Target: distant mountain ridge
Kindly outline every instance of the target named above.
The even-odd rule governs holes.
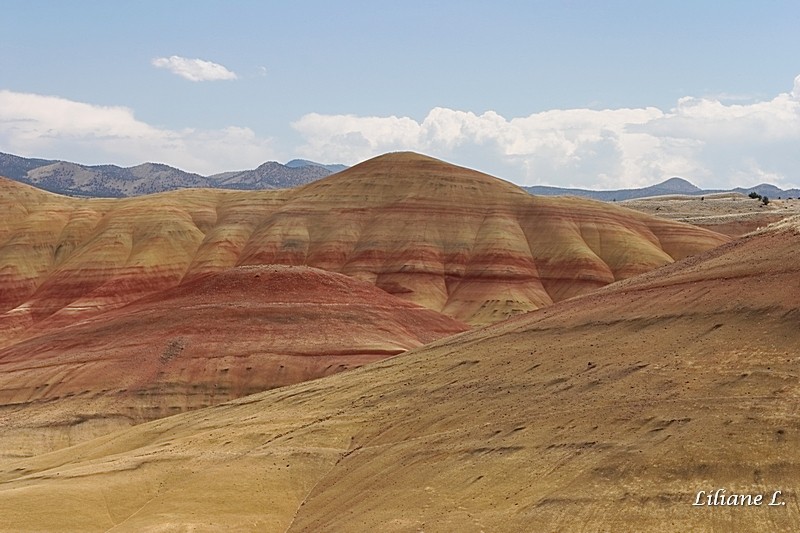
[[[0,152],[0,175],[24,183],[52,192],[70,195],[96,197],[128,197],[186,188],[215,188],[245,190],[294,188],[350,168],[341,164],[324,164],[302,159],[294,159],[284,164],[270,160],[251,170],[229,171],[208,176],[187,172],[165,164],[146,163],[131,167],[121,167],[114,165],[84,165],[65,161],[23,157]],[[606,201],[622,201],[645,197],[677,194],[697,196],[722,192],[755,193],[772,198],[800,197],[800,189],[783,190],[771,184],[762,183],[751,187],[739,187],[732,189],[701,189],[683,178],[673,177],[657,184],[637,189],[595,190],[546,186],[521,187],[533,195],[554,196],[574,196]]]
[[[732,189],[701,189],[685,179],[677,177],[673,177],[665,181],[648,187],[632,189],[606,190],[593,190],[573,188],[564,188],[549,186],[534,186],[522,187],[533,195],[558,196],[575,196],[589,198],[604,201],[622,201],[646,197],[678,194],[683,195],[693,195],[697,196],[725,192],[735,192],[746,194],[753,192],[773,198],[782,197],[800,197],[800,189],[793,189],[783,190],[773,185],[764,183],[747,188],[739,187]]]
[[[272,161],[264,163],[255,169],[237,172],[228,172],[209,177],[214,183],[208,187],[244,190],[271,188],[269,189],[290,188],[309,183],[328,176],[334,173],[321,165],[314,164],[292,167]]]
[[[321,164],[312,161],[301,159],[293,159],[285,164],[286,167],[293,168],[300,168],[310,166],[318,166],[324,168],[328,170],[332,173],[340,172],[350,167],[342,164],[333,164],[329,165]]]
[[[284,165],[273,161],[267,162],[252,170],[226,172],[210,176],[187,172],[164,164],[146,163],[131,167],[121,167],[114,165],[83,165],[66,161],[26,158],[0,152],[0,175],[49,191],[62,194],[96,197],[128,197],[186,188],[219,188],[245,190],[290,188],[312,182],[347,168],[345,165],[325,165],[305,160],[295,159]]]

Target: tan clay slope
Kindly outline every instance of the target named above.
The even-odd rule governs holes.
[[[623,206],[652,215],[688,223],[737,238],[782,219],[800,213],[800,199],[772,199],[765,206],[759,198],[750,198],[744,194],[734,193],[718,193],[698,197],[694,196],[676,195],[642,198],[620,202]]]
[[[226,404],[152,422],[55,453],[3,465],[0,472],[0,512],[5,530],[160,531],[176,530],[279,531],[799,531],[798,493],[800,476],[800,357],[800,232],[790,226],[782,232],[751,237],[648,275],[499,324],[438,342],[407,355],[320,380],[254,395]],[[785,506],[691,507],[698,492],[723,488],[730,493],[771,495],[779,489]]]
[[[417,154],[401,153],[381,156],[304,187],[282,191],[251,191],[189,190],[121,200],[83,200],[47,195],[8,181],[0,181],[0,305],[0,334],[7,339],[36,324],[38,328],[58,327],[208,273],[240,265],[263,264],[307,265],[364,279],[393,294],[473,324],[492,322],[603,286],[726,242],[728,237],[602,203],[576,199],[532,197],[514,184]]]
[[[240,267],[202,277],[117,310],[27,340],[0,351],[0,419],[5,427],[0,442],[3,454],[31,454],[69,444],[117,426],[126,426],[266,390],[321,377],[398,354],[439,338],[468,330],[467,324],[387,294],[372,285],[342,275],[305,267],[254,266]]]

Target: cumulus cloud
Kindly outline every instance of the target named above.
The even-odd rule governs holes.
[[[194,172],[209,174],[240,168],[254,167],[273,157],[273,140],[258,137],[250,128],[232,127],[213,130],[188,129],[174,130],[156,127],[138,120],[130,108],[98,106],[57,97],[1,90],[0,95],[0,146],[6,151],[25,156],[58,158],[85,163],[114,163],[122,165],[135,165],[146,161],[163,162]]]
[[[305,139],[300,156],[353,163],[384,152],[396,150],[414,150],[466,164],[520,183],[607,188],[643,186],[675,176],[683,176],[705,187],[749,186],[760,181],[768,181],[783,186],[797,186],[800,182],[797,148],[800,143],[800,79],[798,75],[791,90],[769,100],[744,104],[729,104],[722,98],[681,98],[670,111],[653,108],[592,110],[588,109],[551,110],[524,117],[506,118],[490,110],[482,114],[439,107],[432,109],[422,121],[407,117],[363,117],[352,115],[306,114],[292,125]]]
[[[420,120],[411,117],[308,114],[291,124],[303,139],[300,146],[281,148],[282,155],[350,164],[393,150],[414,150],[474,168],[522,184],[545,184],[575,187],[614,188],[644,186],[678,175],[710,189],[769,182],[786,188],[800,186],[800,76],[796,77],[790,90],[770,99],[741,103],[715,96],[680,98],[672,109],[644,108],[551,110],[520,117],[505,117],[491,110],[482,113],[438,107],[431,110]],[[128,107],[98,106],[57,97],[6,91],[0,91],[0,150],[25,156],[58,158],[86,163],[137,164],[146,161],[164,162],[188,170],[205,174],[257,166],[268,159],[278,159],[276,143],[243,126],[218,129],[167,129],[140,121]]]
[[[154,58],[151,63],[158,68],[164,68],[175,74],[193,82],[206,81],[229,80],[237,79],[237,75],[220,64],[200,59],[190,59],[174,55],[169,57],[164,57]]]

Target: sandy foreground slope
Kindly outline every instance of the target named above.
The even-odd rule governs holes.
[[[385,361],[323,379],[249,396],[229,403],[147,423],[50,454],[2,463],[0,470],[0,514],[5,531],[797,531],[800,527],[798,496],[800,470],[800,226],[796,221],[776,230],[742,239],[637,278],[492,326],[467,332]],[[697,492],[717,490],[770,496],[780,489],[782,506],[693,507]]]

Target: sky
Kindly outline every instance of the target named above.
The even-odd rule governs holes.
[[[679,175],[706,189],[767,183],[785,187],[800,187],[800,2],[763,0],[581,1],[283,1],[139,0],[135,2],[0,0],[4,23],[0,38],[0,152],[83,163],[131,166],[151,160],[206,175],[299,158],[350,165],[390,151],[413,150],[517,183],[608,189],[645,186]]]

